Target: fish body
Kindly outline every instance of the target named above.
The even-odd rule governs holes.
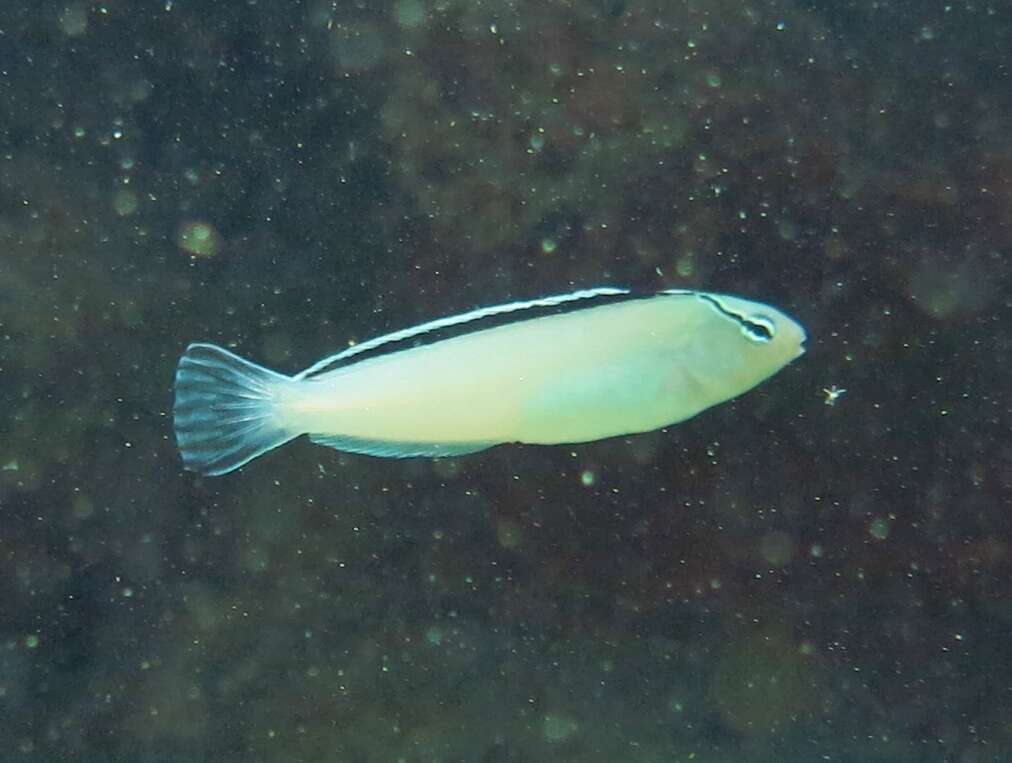
[[[770,306],[726,295],[680,289],[640,296],[622,289],[604,288],[487,308],[431,322],[366,342],[323,360],[291,378],[265,369],[211,344],[192,344],[183,356],[176,374],[175,425],[185,467],[204,474],[222,474],[303,433],[315,442],[342,450],[391,457],[462,455],[507,442],[538,444],[576,443],[654,430],[686,419],[707,408],[746,392],[804,352],[805,331],[795,321]]]

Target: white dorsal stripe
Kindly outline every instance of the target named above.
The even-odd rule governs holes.
[[[482,319],[491,316],[511,313],[533,308],[548,307],[600,296],[615,296],[629,294],[630,290],[610,287],[601,287],[533,300],[510,303],[482,308],[459,315],[442,318],[375,338],[355,345],[339,353],[322,359],[294,376],[295,381],[304,379],[323,370],[336,363],[387,344],[404,340],[433,331]]]

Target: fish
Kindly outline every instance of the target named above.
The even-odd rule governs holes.
[[[645,293],[614,287],[602,287],[531,300],[498,305],[431,321],[356,344],[293,375],[279,374],[209,342],[188,345],[175,373],[173,418],[175,434],[184,468],[203,476],[223,475],[304,434],[314,443],[342,451],[390,458],[462,456],[506,443],[541,445],[573,444],[652,431],[675,424],[750,390],[805,352],[806,332],[793,318],[766,304],[725,294],[676,288]]]

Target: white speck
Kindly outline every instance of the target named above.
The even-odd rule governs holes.
[[[828,406],[834,406],[840,397],[848,391],[844,388],[839,388],[834,384],[827,388],[823,388],[822,392],[825,396],[824,404]]]

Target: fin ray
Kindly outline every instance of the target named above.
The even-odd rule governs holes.
[[[199,343],[190,345],[180,360],[175,377],[174,425],[176,438],[185,468],[204,475],[220,475],[234,470],[260,455],[294,438],[298,433],[289,432],[278,420],[275,409],[275,396],[280,386],[291,383],[291,378],[254,364],[216,345]]]

